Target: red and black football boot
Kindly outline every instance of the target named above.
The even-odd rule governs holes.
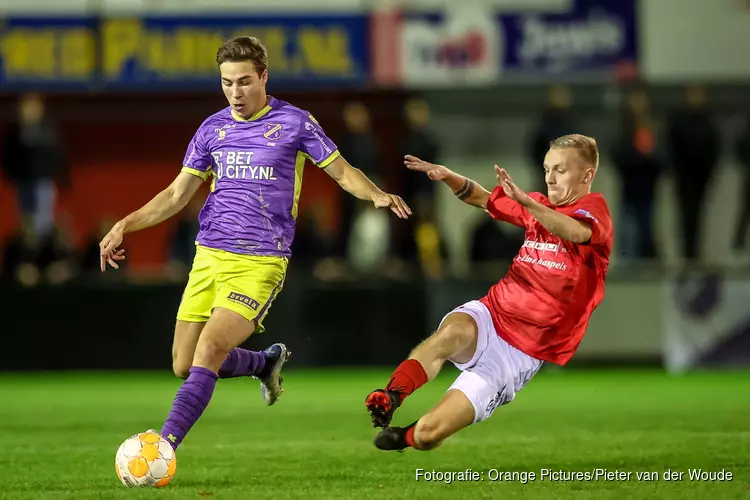
[[[373,427],[380,427],[385,428],[389,426],[394,412],[401,404],[401,396],[397,393],[382,389],[378,389],[370,393],[367,397],[365,402],[367,409],[371,415]]]

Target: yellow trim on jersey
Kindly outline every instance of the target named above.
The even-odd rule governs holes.
[[[338,149],[330,155],[319,163],[317,166],[322,169],[326,168],[328,165],[341,156],[341,155]]]
[[[291,213],[292,217],[296,219],[298,214],[299,201],[301,193],[303,174],[305,163],[305,158],[309,158],[308,156],[300,151],[298,150],[295,161],[295,179],[294,186],[293,203]]]
[[[204,181],[207,179],[210,174],[210,171],[203,172],[199,170],[192,167],[187,166],[183,166],[181,170],[181,172],[183,172],[196,176],[200,178]]]
[[[237,114],[234,109],[231,110],[231,114],[233,118],[237,121],[242,122],[248,122],[257,120],[262,117],[266,115],[272,109],[270,105],[266,105],[266,106],[256,113],[248,118],[245,118]]]

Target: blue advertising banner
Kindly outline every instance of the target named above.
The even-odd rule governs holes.
[[[299,87],[306,86],[361,84],[369,79],[368,21],[365,15],[327,15],[323,16],[266,15],[250,17],[200,17],[90,18],[10,18],[0,28],[0,85],[3,89],[21,88],[25,85],[78,85],[128,90],[138,88],[160,91],[184,88],[197,89],[218,87],[218,75],[215,58],[217,48],[226,40],[236,36],[250,35],[260,38],[268,50],[270,78],[269,87]]]
[[[518,14],[499,14],[498,19],[504,45],[502,67],[503,74],[509,76],[514,74],[572,76],[584,74],[634,71],[638,58],[636,0],[572,0],[569,11],[559,12],[533,12]]]
[[[97,19],[92,17],[54,18],[21,17],[19,18],[6,18],[0,25],[0,89],[5,90],[16,84],[29,86],[30,84],[87,85],[97,76]]]

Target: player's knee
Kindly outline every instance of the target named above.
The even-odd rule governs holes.
[[[447,436],[444,436],[439,424],[431,419],[424,417],[418,421],[415,429],[414,436],[416,443],[421,450],[431,450],[441,445]]]
[[[446,359],[451,357],[470,346],[476,337],[476,327],[470,319],[462,319],[457,321],[453,321],[440,327],[428,341],[432,345],[433,349],[441,354]]]
[[[232,347],[221,339],[207,336],[201,338],[196,348],[195,357],[203,361],[210,360],[224,360],[228,354]]]
[[[174,359],[172,365],[174,374],[179,378],[183,379],[187,379],[189,375],[189,371],[191,367],[191,363],[186,363],[181,360]]]

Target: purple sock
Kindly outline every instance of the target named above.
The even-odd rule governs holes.
[[[164,424],[161,433],[170,443],[175,451],[193,425],[198,420],[208,404],[213,394],[218,376],[210,370],[200,367],[191,367],[188,377],[178,391],[173,402],[172,408]]]
[[[251,351],[239,348],[234,348],[228,355],[218,372],[219,378],[229,378],[258,375],[264,370],[266,358],[263,352],[259,352]]]

